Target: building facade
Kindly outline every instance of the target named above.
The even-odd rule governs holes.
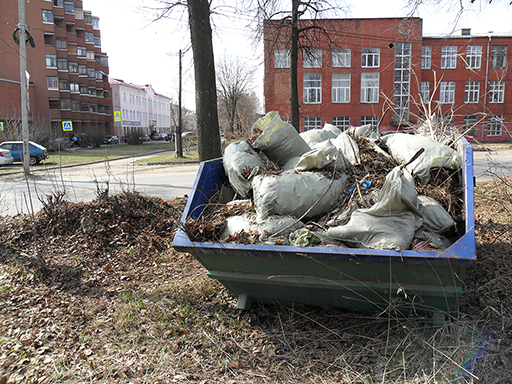
[[[172,118],[171,99],[165,96],[156,93],[151,85],[136,85],[127,83],[122,80],[110,78],[110,82],[113,96],[114,122],[114,130],[116,135],[120,137],[123,142],[131,133],[138,130],[142,131],[145,135],[149,135],[153,132],[170,134],[174,132],[174,126]]]
[[[34,40],[35,47],[27,46],[27,71],[29,75],[29,94],[30,102],[29,121],[31,134],[43,138],[52,139],[63,135],[63,122],[71,122],[72,132],[102,136],[112,132],[113,124],[111,93],[108,77],[109,71],[107,54],[101,51],[101,38],[99,26],[99,19],[84,9],[81,0],[70,1],[58,0],[37,0],[26,3],[26,17],[27,29]],[[0,35],[3,40],[0,52],[0,120],[6,126],[20,120],[20,94],[19,47],[12,38],[18,21],[18,11],[17,2],[0,2]]]
[[[471,139],[488,142],[509,140],[512,126],[512,74],[507,71],[510,58],[512,36],[475,36],[466,28],[458,36],[430,37],[422,35],[422,20],[418,18],[380,18],[376,19],[342,19],[302,20],[299,27],[309,31],[299,39],[298,74],[301,130],[320,128],[327,122],[344,129],[351,125],[371,124],[383,131],[409,128],[435,114],[444,127],[458,130]],[[264,33],[265,65],[264,91],[266,111],[277,110],[286,119],[290,113],[290,51],[289,39],[281,21],[266,21]]]

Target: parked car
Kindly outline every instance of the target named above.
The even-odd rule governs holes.
[[[119,144],[120,141],[119,140],[118,136],[112,135],[108,135],[103,139],[102,144],[108,144],[106,145],[115,144]]]
[[[14,160],[11,154],[10,150],[6,149],[0,148],[0,165],[8,165],[12,164]]]
[[[163,139],[161,135],[159,134],[161,133],[153,132],[152,132],[150,137],[152,141],[153,140],[161,140]]]
[[[44,160],[48,157],[48,153],[46,148],[34,142],[30,141],[29,146],[30,159],[29,161],[30,165],[34,165]],[[9,150],[15,162],[22,162],[23,146],[23,141],[7,141],[0,144],[0,148]]]

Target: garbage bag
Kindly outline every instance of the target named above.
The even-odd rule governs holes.
[[[379,135],[378,134],[371,124],[367,124],[365,125],[356,127],[354,126],[350,126],[348,130],[346,132],[351,134],[355,136],[360,136],[365,137],[371,139],[378,139]]]
[[[267,217],[264,221],[258,221],[254,215],[248,214],[241,215],[228,216],[226,226],[221,236],[222,239],[226,239],[230,235],[236,235],[243,231],[248,235],[256,236],[260,242],[264,242],[268,241],[270,236],[280,232],[279,235],[286,238],[292,233],[304,227],[304,224],[295,217],[279,215]]]
[[[313,129],[303,132],[301,132],[300,135],[308,145],[310,148],[314,148],[317,145],[323,143],[328,140],[337,137],[334,133],[328,130],[320,129]]]
[[[295,157],[288,161],[283,168],[285,170],[293,169],[299,171],[309,171],[317,169],[322,169],[331,164],[337,169],[341,170],[346,169],[350,164],[346,160],[341,152],[332,144],[330,140],[318,144],[312,149],[304,154],[300,157]]]
[[[402,133],[396,133],[388,135],[382,137],[382,143],[386,146],[393,157],[400,163],[404,163],[410,160],[421,148],[426,149],[424,153],[420,155],[417,159],[408,165],[407,168],[410,172],[418,177],[423,185],[427,184],[430,180],[430,169],[437,167],[442,167],[457,170],[462,166],[457,152],[453,149],[426,136],[406,134]]]
[[[263,220],[272,213],[289,214],[298,217],[311,218],[326,214],[337,204],[339,198],[342,193],[346,183],[347,177],[344,173],[338,179],[330,179],[318,173],[310,172],[302,172],[286,171],[279,175],[257,175],[253,180],[253,198],[258,220]]]
[[[409,249],[416,230],[420,227],[423,221],[418,206],[418,200],[414,185],[414,180],[408,171],[396,166],[388,175],[375,204],[371,208],[357,209],[353,211],[347,224],[332,227],[327,230],[327,236],[358,247],[393,250],[402,250]]]
[[[356,141],[352,138],[345,132],[343,132],[335,138],[330,140],[333,145],[342,153],[344,158],[352,165],[356,165],[360,163],[359,148]]]
[[[423,224],[429,229],[434,232],[439,233],[443,233],[449,230],[454,227],[456,223],[450,215],[442,206],[438,201],[428,196],[420,195],[419,194],[418,199],[420,204],[419,207],[421,213],[423,217]]]
[[[262,161],[260,157],[256,152],[249,144],[246,140],[238,142],[232,143],[226,147],[223,158],[223,166],[230,183],[233,188],[241,197],[246,198],[249,196],[249,191],[251,188],[252,178],[257,174]]]
[[[252,147],[263,151],[268,158],[282,167],[292,158],[300,156],[311,149],[308,145],[292,125],[282,121],[277,111],[271,111],[265,116],[257,120],[253,125],[251,129]]]
[[[334,125],[327,123],[325,123],[324,128],[323,126],[322,130],[327,131],[333,133],[335,137],[336,137],[343,132],[340,129]]]
[[[322,240],[322,236],[306,228],[302,228],[295,231],[290,234],[289,237],[291,245],[296,246],[312,246],[321,244]]]

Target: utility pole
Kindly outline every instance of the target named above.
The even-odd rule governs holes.
[[[179,50],[179,77],[178,100],[178,125],[176,130],[175,139],[175,156],[179,158],[183,158],[182,133],[182,52],[183,51]]]
[[[29,138],[27,94],[28,89],[27,84],[27,73],[26,69],[27,65],[26,50],[26,44],[27,38],[25,22],[25,0],[18,0],[19,22],[18,29],[19,27],[19,36],[20,66],[20,82],[21,104],[22,137],[23,141],[23,167],[25,175],[29,175],[30,171],[29,158],[30,160],[29,143]]]

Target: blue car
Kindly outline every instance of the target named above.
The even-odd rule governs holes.
[[[34,142],[30,141],[29,144],[30,159],[29,161],[30,165],[34,165],[44,160],[48,157],[48,153],[46,148]],[[23,141],[7,141],[0,144],[0,148],[6,149],[11,151],[11,154],[15,162],[22,162],[23,146]]]

